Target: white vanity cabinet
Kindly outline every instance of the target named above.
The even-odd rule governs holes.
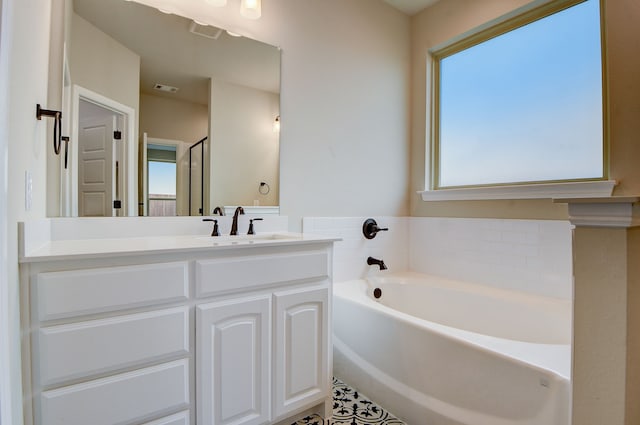
[[[293,422],[301,415],[311,412],[331,415],[331,363],[330,318],[332,241],[308,242],[301,244],[164,252],[84,257],[80,255],[22,260],[21,268],[24,345],[23,349],[25,425],[178,425],[269,424]]]
[[[288,255],[279,253],[222,260],[218,259],[196,261],[196,293],[202,297],[240,291],[239,295],[196,305],[197,386],[198,424],[235,424],[252,425],[278,421],[330,398],[331,388],[329,329],[329,257],[325,250],[312,250]]]

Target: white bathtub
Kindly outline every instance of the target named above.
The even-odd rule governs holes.
[[[412,425],[568,425],[570,420],[571,302],[462,283],[413,273],[401,273],[365,280],[336,283],[334,291],[333,319],[334,337],[334,373]],[[374,287],[382,289],[382,297],[375,301],[372,295]]]

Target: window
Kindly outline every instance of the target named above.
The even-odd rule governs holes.
[[[464,187],[558,182],[603,180],[607,177],[606,154],[603,123],[603,88],[600,19],[600,6],[598,0],[579,1],[557,1],[527,12],[467,38],[432,50],[433,63],[432,172],[431,189],[448,189]]]
[[[148,166],[148,216],[177,216],[176,192],[176,146],[150,145],[147,150]]]

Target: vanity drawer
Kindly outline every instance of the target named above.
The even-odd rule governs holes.
[[[146,417],[187,408],[189,404],[189,374],[188,361],[184,359],[110,377],[87,382],[41,393],[39,400],[39,425],[105,425],[134,423]]]
[[[57,326],[43,327],[38,331],[37,338],[39,374],[40,385],[44,387],[63,383],[70,380],[92,376],[142,364],[151,361],[189,354],[189,323],[188,306],[175,308]]]
[[[324,251],[314,251],[298,254],[279,254],[236,258],[232,259],[198,260],[195,265],[196,297],[202,297],[260,286],[266,286],[282,282],[310,279],[322,279],[328,277],[328,254]]]
[[[35,301],[37,318],[41,321],[112,311],[173,301],[186,300],[188,296],[188,262],[175,262],[174,263],[154,264],[41,273],[37,275],[35,285]]]

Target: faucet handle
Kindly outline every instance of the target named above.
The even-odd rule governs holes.
[[[261,221],[264,219],[262,218],[252,218],[251,220],[250,218],[250,223],[247,235],[253,235],[255,234],[254,230],[253,221]]]
[[[363,235],[368,239],[373,239],[379,231],[388,231],[388,228],[380,228],[375,220],[369,217],[363,224]]]
[[[218,221],[219,220],[215,219],[206,218],[201,221],[209,222],[213,222],[214,224],[211,236],[220,236],[218,225]]]

